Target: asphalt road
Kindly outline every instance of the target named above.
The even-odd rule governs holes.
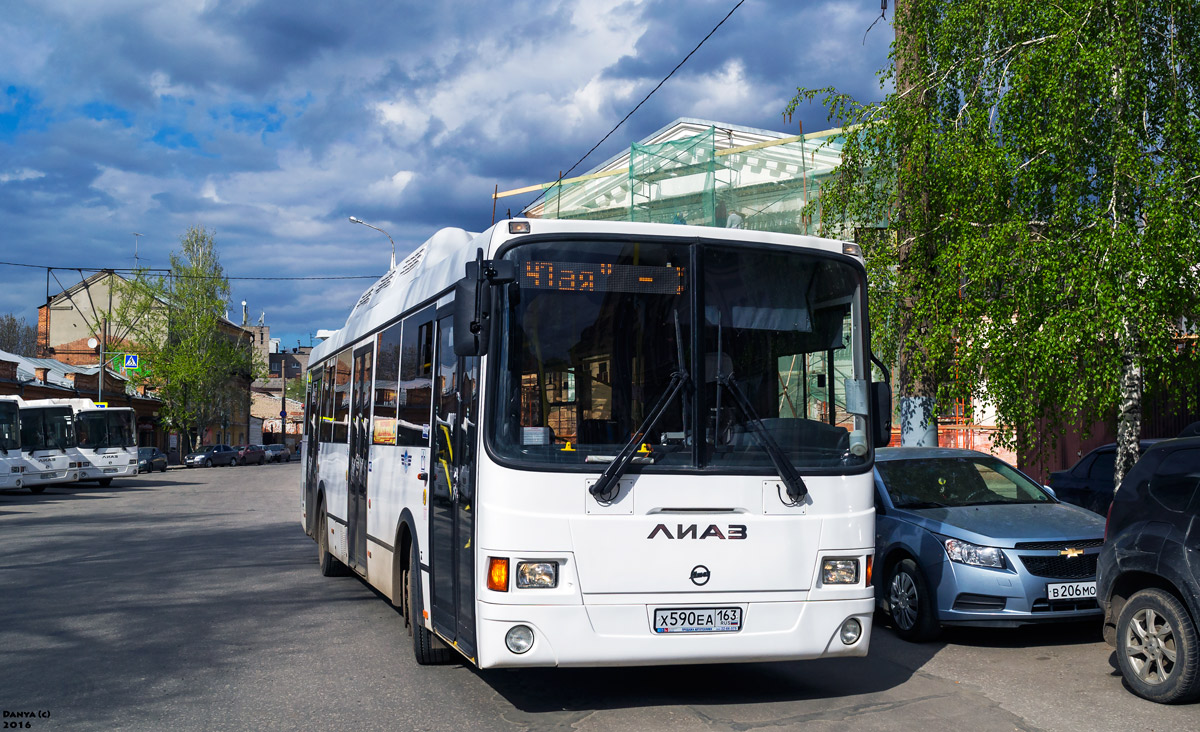
[[[1167,708],[1142,701],[1125,691],[1096,624],[989,631],[953,631],[933,644],[911,645],[876,627],[869,658],[809,662],[631,669],[478,671],[461,666],[417,667],[401,618],[381,596],[355,577],[320,578],[314,544],[299,528],[299,464],[170,471],[102,487],[55,486],[40,495],[0,490],[0,707],[7,721],[31,722],[28,729],[103,730],[777,730],[803,727],[807,730],[1193,730],[1200,726],[1200,705]],[[17,711],[43,716],[16,718]]]

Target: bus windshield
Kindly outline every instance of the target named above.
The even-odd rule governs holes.
[[[135,445],[131,412],[123,410],[97,410],[77,413],[76,424],[79,447],[92,449],[106,447],[130,447]]]
[[[22,449],[29,451],[58,449],[63,450],[77,446],[72,411],[69,406],[25,409],[21,410],[21,437]]]
[[[746,245],[585,241],[524,244],[505,255],[517,265],[517,281],[502,292],[495,409],[491,423],[491,444],[498,457],[522,463],[594,466],[598,473],[645,424],[655,407],[666,409],[652,431],[644,434],[634,462],[647,470],[714,469],[772,471],[764,431],[798,469],[840,472],[866,463],[867,450],[849,451],[852,431],[865,441],[867,377],[862,313],[863,275],[847,260],[795,249],[757,248]],[[664,403],[677,372],[686,375],[686,386]]]
[[[16,402],[0,400],[0,450],[6,451],[18,449],[20,445],[19,424],[19,408]]]

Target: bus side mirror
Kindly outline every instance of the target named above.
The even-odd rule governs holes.
[[[501,260],[483,260],[483,250],[478,249],[475,261],[466,263],[466,276],[455,284],[453,334],[455,354],[460,357],[481,356],[487,352],[491,326],[492,285],[514,282],[516,278],[515,264]]]
[[[486,353],[488,342],[487,314],[482,312],[478,302],[481,289],[487,291],[486,282],[482,283],[475,277],[467,276],[457,282],[455,286],[454,301],[453,341],[455,354],[460,357],[480,356]]]
[[[889,382],[871,382],[871,407],[873,434],[873,443],[876,448],[889,446],[892,428],[892,396]]]

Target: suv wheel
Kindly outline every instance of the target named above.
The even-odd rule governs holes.
[[[1135,593],[1124,605],[1117,624],[1117,657],[1122,674],[1133,692],[1141,697],[1160,703],[1181,703],[1200,697],[1200,653],[1195,624],[1184,606],[1175,597],[1160,589],[1147,589]]]

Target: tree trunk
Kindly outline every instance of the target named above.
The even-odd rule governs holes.
[[[935,405],[937,382],[929,373],[932,363],[913,343],[914,330],[922,330],[925,324],[913,315],[913,306],[921,300],[921,289],[932,275],[926,266],[927,246],[913,224],[923,224],[929,203],[924,190],[913,190],[913,173],[924,166],[923,151],[905,143],[899,152],[899,169],[897,210],[899,221],[897,259],[898,283],[905,295],[899,326],[898,389],[900,399],[901,447],[925,447],[938,445],[937,419]],[[897,91],[903,93],[912,89],[924,76],[925,54],[916,10],[910,0],[896,0],[894,12],[897,54],[895,59]],[[916,115],[922,114],[928,103],[925,92],[920,91],[906,96]]]
[[[1121,346],[1120,399],[1117,418],[1117,449],[1114,476],[1114,489],[1118,487],[1140,457],[1140,439],[1142,415],[1142,369],[1138,354],[1138,342],[1131,323],[1126,318],[1119,341]]]

